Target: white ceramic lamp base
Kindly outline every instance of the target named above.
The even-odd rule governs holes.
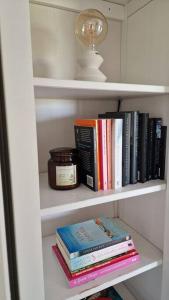
[[[102,57],[97,51],[91,50],[87,50],[82,57],[83,58],[78,59],[78,62],[81,68],[80,72],[77,74],[76,79],[80,80],[89,81],[97,81],[102,82],[106,81],[107,77],[104,74],[104,73],[99,70],[99,68],[103,62],[103,58]]]

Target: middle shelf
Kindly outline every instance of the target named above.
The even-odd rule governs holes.
[[[66,191],[52,190],[48,185],[48,177],[47,173],[41,173],[40,176],[40,187],[41,209],[41,219],[44,220],[53,216],[56,214],[74,210],[95,205],[116,201],[122,199],[148,194],[161,191],[166,189],[166,184],[164,180],[155,180],[149,181],[143,184],[143,183],[132,184],[115,191],[111,190],[105,191],[94,192],[88,188],[81,184],[78,188],[71,190]]]

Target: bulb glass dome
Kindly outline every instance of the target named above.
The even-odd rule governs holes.
[[[90,48],[94,50],[95,50],[95,46],[101,43],[105,38],[107,34],[108,29],[108,25],[107,21],[105,17],[100,11],[93,9],[89,9],[81,12],[76,21],[75,30],[76,37],[85,45]]]

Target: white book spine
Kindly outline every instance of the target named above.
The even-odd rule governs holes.
[[[116,119],[115,122],[115,186],[114,184],[115,189],[118,189],[122,187],[122,138],[123,124],[123,120],[121,119]]]
[[[123,124],[123,120],[121,119],[112,119],[112,188],[114,189],[118,189],[122,187],[122,136]]]

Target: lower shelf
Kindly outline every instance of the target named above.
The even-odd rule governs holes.
[[[135,245],[141,257],[141,261],[138,263],[136,263],[131,266],[121,270],[119,270],[104,276],[78,287],[70,289],[66,281],[66,278],[56,258],[52,252],[51,246],[55,243],[55,235],[43,238],[43,253],[44,269],[45,289],[45,293],[46,299],[51,300],[56,300],[58,295],[58,300],[79,300],[84,298],[106,288],[117,284],[135,276],[144,272],[152,269],[162,264],[162,252],[157,248],[145,239],[135,231],[120,220],[118,221],[119,225],[129,232],[131,235]]]

